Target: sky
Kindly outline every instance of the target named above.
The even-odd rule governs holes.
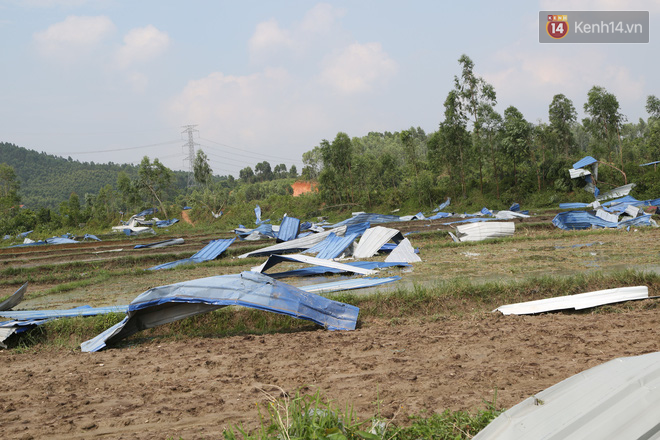
[[[531,123],[548,122],[548,107],[554,95],[561,93],[571,99],[581,119],[588,90],[596,84],[618,97],[621,112],[632,122],[648,117],[644,107],[648,95],[660,96],[660,1],[617,0],[521,1],[494,2],[477,0],[466,2],[376,0],[315,2],[307,0],[193,0],[189,2],[166,0],[0,0],[0,142],[85,162],[139,163],[144,156],[159,160],[173,170],[189,170],[187,126],[194,125],[195,148],[205,151],[214,174],[238,176],[240,169],[265,161],[303,170],[302,155],[326,139],[331,141],[340,131],[357,138],[371,132],[398,131],[417,126],[432,134],[443,119],[443,103],[461,69],[457,61],[464,53],[474,61],[474,72],[495,87],[499,113],[513,104]],[[538,14],[543,11],[601,10],[650,11],[650,44],[539,44],[538,39]]]

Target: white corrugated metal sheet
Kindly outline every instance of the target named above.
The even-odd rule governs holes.
[[[635,357],[618,358],[575,375],[525,400],[502,414],[475,436],[473,440],[533,440],[537,439],[570,440],[596,439],[601,440],[639,440],[660,439],[660,351]]]
[[[303,237],[270,246],[243,254],[238,256],[238,258],[245,258],[249,256],[255,256],[268,255],[280,253],[291,252],[308,249],[324,240],[333,232],[339,236],[343,236],[346,231],[346,226],[341,226],[331,230],[320,233],[313,234]]]
[[[515,224],[512,222],[488,222],[484,223],[474,223],[461,225],[456,227],[458,240],[462,242],[471,241],[477,241],[494,238],[499,238],[513,236],[515,229]]]
[[[355,248],[354,255],[355,258],[369,258],[376,254],[381,247],[395,237],[403,241],[403,236],[399,230],[379,226],[374,227],[366,230]]]
[[[632,189],[637,184],[632,183],[618,187],[603,194],[601,194],[595,198],[599,201],[606,200],[613,198],[622,197],[628,195]]]
[[[410,241],[406,238],[397,245],[397,247],[389,254],[385,260],[385,262],[404,262],[408,263],[421,262],[421,258],[416,254],[414,249]]]
[[[533,314],[559,310],[572,309],[579,310],[604,305],[632,300],[636,300],[648,298],[648,286],[635,286],[618,288],[596,291],[573,295],[563,296],[501,306],[493,311],[499,311],[505,315],[516,314],[514,315]]]
[[[569,169],[570,178],[573,179],[584,176],[591,175],[591,172],[587,170],[583,169]]]
[[[376,274],[376,271],[362,268],[332,261],[298,254],[291,254],[287,255],[271,255],[262,265],[251,268],[252,272],[263,273],[270,268],[279,263],[285,261],[292,261],[337,269],[344,271],[352,272],[364,275],[372,275]]]
[[[401,276],[393,276],[395,277],[377,278],[359,278],[326,283],[302,286],[298,287],[298,288],[307,292],[319,294],[320,293],[337,292],[337,291],[358,289],[372,287],[400,280]]]

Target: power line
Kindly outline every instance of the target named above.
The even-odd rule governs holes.
[[[297,159],[285,158],[278,156],[271,155],[263,153],[254,153],[248,150],[246,150],[235,147],[208,139],[199,137],[200,139],[222,146],[235,150],[242,151],[253,155],[259,157],[267,156],[273,158],[280,160],[285,160],[285,161],[302,163],[302,161]],[[241,155],[237,153],[233,153],[233,154]]]
[[[174,140],[176,141],[171,141],[160,143],[140,146],[115,149],[103,150],[90,151],[80,152],[62,152],[57,154],[66,155],[74,155],[89,154],[93,154],[113,152],[124,151],[155,147],[159,146],[168,145],[181,142],[178,140]]]

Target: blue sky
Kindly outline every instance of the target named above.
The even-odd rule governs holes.
[[[341,131],[360,137],[371,131],[399,131],[417,125],[429,133],[436,130],[443,116],[443,102],[459,71],[458,58],[465,53],[475,62],[475,72],[496,87],[499,112],[514,104],[530,122],[546,121],[551,97],[560,92],[572,100],[581,117],[588,90],[598,84],[617,96],[623,113],[632,121],[647,117],[644,107],[647,95],[660,96],[658,41],[660,3],[656,1],[478,1],[445,3],[434,1],[226,1],[0,0],[0,141],[81,161],[139,163],[143,156],[157,157],[171,169],[189,169],[182,125],[197,124],[196,143],[208,154],[214,174],[238,176],[239,169],[267,160],[272,166],[281,163],[302,169],[302,154]],[[650,10],[650,44],[538,44],[538,12],[542,10]]]

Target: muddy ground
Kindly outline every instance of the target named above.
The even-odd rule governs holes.
[[[618,357],[643,354],[660,350],[660,317],[656,310],[646,310],[642,303],[620,313],[551,314],[525,317],[505,317],[498,314],[447,319],[440,322],[392,324],[374,321],[353,332],[304,331],[296,333],[152,343],[142,341],[132,346],[92,354],[76,352],[0,353],[0,364],[4,373],[0,389],[0,423],[4,438],[38,438],[61,439],[84,438],[220,438],[223,428],[240,422],[253,427],[258,420],[257,405],[267,401],[264,391],[280,396],[277,386],[292,394],[301,388],[306,394],[319,390],[339,408],[351,404],[362,419],[376,414],[378,400],[382,417],[404,424],[408,415],[467,409],[485,409],[484,399],[492,400],[497,389],[496,406],[508,407],[576,373]]]

